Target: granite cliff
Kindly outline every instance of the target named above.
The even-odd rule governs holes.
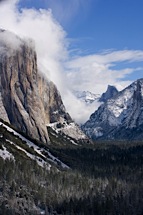
[[[49,142],[49,137],[47,129],[47,126],[53,124],[58,123],[57,124],[61,123],[63,128],[66,126],[66,131],[69,130],[68,135],[70,135],[77,140],[87,138],[81,131],[78,126],[74,123],[69,115],[66,111],[64,106],[60,95],[55,85],[51,81],[46,79],[43,75],[39,73],[37,66],[37,56],[31,41],[26,42],[22,40],[14,34],[4,30],[0,30],[0,118],[8,122],[14,126],[14,127],[32,137],[46,143]],[[69,126],[72,122],[72,128],[75,132],[74,136],[73,133]]]

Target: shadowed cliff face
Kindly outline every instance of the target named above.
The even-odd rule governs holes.
[[[62,117],[68,121],[72,121],[70,117],[66,112],[63,104],[61,98],[57,89],[53,83],[45,79],[42,75],[38,74],[36,54],[34,50],[23,42],[22,41],[18,50],[12,50],[14,49],[3,42],[0,45],[0,104],[1,108],[0,117],[1,118],[9,122],[13,125],[18,129],[26,133],[32,137],[41,141],[49,142],[49,138],[47,130],[47,126],[49,123],[53,123],[57,121]],[[4,33],[1,30],[0,34]]]

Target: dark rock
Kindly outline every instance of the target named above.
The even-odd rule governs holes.
[[[105,102],[109,99],[116,95],[117,95],[118,91],[115,86],[112,86],[108,85],[107,91],[101,95],[100,100],[99,98],[99,102]]]

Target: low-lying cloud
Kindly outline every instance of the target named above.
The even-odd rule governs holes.
[[[3,0],[0,4],[0,28],[6,29],[15,33],[26,39],[31,38],[34,40],[38,57],[38,64],[39,70],[43,73],[56,84],[62,95],[63,100],[67,110],[78,123],[82,123],[87,120],[89,116],[98,106],[86,106],[86,104],[78,100],[72,93],[75,90],[83,91],[84,90],[88,90],[95,93],[100,93],[100,94],[106,90],[108,84],[117,86],[118,89],[121,89],[129,84],[130,82],[127,77],[132,73],[141,70],[141,68],[131,68],[125,67],[122,69],[115,69],[116,65],[121,62],[135,62],[143,60],[143,51],[136,50],[132,50],[110,51],[99,54],[85,56],[83,57],[79,56],[73,59],[70,56],[70,50],[68,48],[69,41],[63,28],[56,20],[52,13],[51,9],[38,9],[40,10],[32,9],[18,9],[19,0],[9,0],[5,1]],[[83,0],[74,0],[74,5],[71,0],[67,7],[68,8],[71,4],[69,17],[77,13],[78,9],[82,6]],[[60,10],[64,10],[64,7],[59,5],[58,1],[54,1],[50,0],[49,2],[53,10],[57,11]],[[13,40],[13,45],[18,45],[18,43]]]
[[[12,33],[8,31],[6,31],[2,29],[0,31],[0,54],[5,55],[5,54],[10,56],[15,52],[13,51],[19,50],[21,49],[22,41],[19,37],[16,36]]]

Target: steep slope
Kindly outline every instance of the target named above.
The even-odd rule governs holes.
[[[36,140],[32,139],[31,140],[27,137],[24,136],[14,129],[10,127],[10,125],[1,120],[0,121],[0,157],[4,159],[10,159],[14,161],[19,161],[19,157],[24,157],[25,159],[29,159],[36,162],[39,166],[47,169],[48,170],[52,169],[53,167],[59,169],[69,169],[69,167],[57,158],[53,156],[48,147],[47,147],[43,144],[38,143]]]
[[[107,100],[104,104],[100,106],[98,110],[93,113],[90,118],[82,127],[82,128],[86,133],[89,136],[93,139],[142,139],[143,137],[143,79],[140,79],[135,82],[122,91],[120,92],[111,99]]]
[[[37,63],[37,58],[36,53],[33,47],[33,42],[29,41],[25,42],[18,37],[11,33],[7,31],[1,30],[0,33],[0,103],[1,107],[0,118],[10,123],[18,129],[24,132],[28,135],[45,143],[49,142],[49,137],[47,129],[47,126],[52,123],[61,123],[63,128],[65,127],[70,129],[70,123],[72,123],[74,128],[76,131],[75,140],[85,139],[86,137],[72,120],[68,113],[66,111],[64,106],[60,95],[55,85],[44,77],[38,72]],[[68,134],[73,133],[69,131]]]

